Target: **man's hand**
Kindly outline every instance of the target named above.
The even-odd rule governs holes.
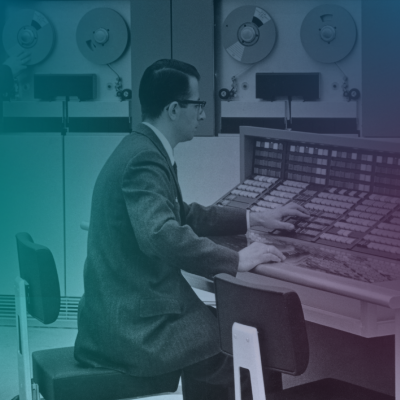
[[[285,260],[286,258],[276,247],[257,242],[253,242],[251,245],[239,251],[239,261],[238,272],[245,272],[249,271],[254,268],[260,264],[272,262],[280,262]]]
[[[250,226],[261,226],[271,231],[276,229],[289,230],[293,230],[294,228],[293,224],[282,222],[281,219],[287,216],[294,216],[304,218],[309,218],[309,215],[306,209],[295,203],[289,203],[289,204],[272,210],[268,210],[260,212],[254,212],[250,213]]]
[[[10,56],[3,64],[9,66],[12,72],[14,78],[18,76],[21,72],[27,68],[26,65],[30,60],[30,54],[24,51],[22,51],[18,53],[18,54]]]

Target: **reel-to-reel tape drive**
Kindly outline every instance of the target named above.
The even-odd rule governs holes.
[[[280,28],[275,23],[272,16],[263,8],[256,6],[241,6],[230,12],[223,22],[221,28],[222,44],[226,52],[237,62],[249,65],[248,69],[231,77],[231,89],[223,88],[219,91],[219,97],[223,100],[232,100],[237,97],[238,87],[238,77],[246,72],[256,64],[271,55],[276,44]],[[354,19],[346,9],[338,5],[322,4],[314,8],[306,14],[301,24],[300,33],[292,29],[293,40],[300,36],[302,46],[308,56],[318,63],[335,64],[340,68],[337,63],[349,55],[353,49],[357,38],[357,29]],[[348,90],[348,78],[343,72],[343,95],[349,100],[357,100],[360,96],[360,92],[356,89]]]
[[[9,56],[17,55],[23,51],[30,53],[30,59],[26,65],[34,65],[43,61],[50,53],[54,44],[54,30],[48,19],[41,13],[37,11],[29,9],[25,9],[13,15],[5,24],[2,37],[4,49]]]
[[[97,64],[110,64],[119,59],[126,50],[129,38],[129,29],[123,17],[113,9],[107,8],[97,8],[91,10],[84,15],[79,22],[76,31],[76,43],[82,55],[90,61]],[[23,9],[17,13],[13,13],[4,26],[2,38],[5,51],[10,57],[23,51],[30,53],[29,65],[38,64],[49,56],[54,44],[55,38],[54,28],[48,19],[40,12],[30,9]]]
[[[108,65],[118,60],[126,51],[129,41],[129,28],[123,17],[116,10],[109,8],[96,8],[89,11],[80,19],[76,29],[76,44],[82,56],[94,64]],[[23,52],[30,54],[28,66],[32,66],[40,63],[50,56],[55,44],[56,35],[55,29],[48,18],[40,12],[32,9],[24,9],[12,12],[5,24],[3,30],[2,39],[4,48],[8,56],[15,56]],[[122,88],[122,78],[113,70],[117,76],[115,85],[116,95],[122,100],[127,100],[131,98],[131,90]],[[73,92],[73,88],[69,87],[67,97]],[[66,34],[60,29],[59,35]],[[35,82],[42,81],[35,78]],[[60,83],[60,88],[65,86]]]

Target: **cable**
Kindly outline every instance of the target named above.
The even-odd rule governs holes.
[[[348,78],[347,76],[342,69],[340,67],[337,62],[334,63],[342,73],[347,80]]]
[[[107,64],[108,67],[116,74],[119,79],[121,79],[121,78],[117,72],[109,65],[111,64]]]

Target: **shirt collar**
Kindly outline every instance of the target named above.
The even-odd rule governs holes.
[[[142,122],[142,123],[150,128],[155,134],[161,142],[169,157],[171,162],[171,165],[174,165],[175,161],[174,157],[173,150],[169,142],[163,134],[155,127],[151,124],[147,122]]]

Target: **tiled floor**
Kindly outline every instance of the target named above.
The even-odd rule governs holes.
[[[0,400],[10,400],[18,394],[18,386],[17,359],[16,355],[17,351],[17,335],[15,327],[0,326]],[[60,347],[73,346],[77,331],[76,329],[50,328],[29,328],[29,341],[30,351]],[[152,397],[153,400],[182,400],[182,396],[179,389],[178,392],[173,394]]]

